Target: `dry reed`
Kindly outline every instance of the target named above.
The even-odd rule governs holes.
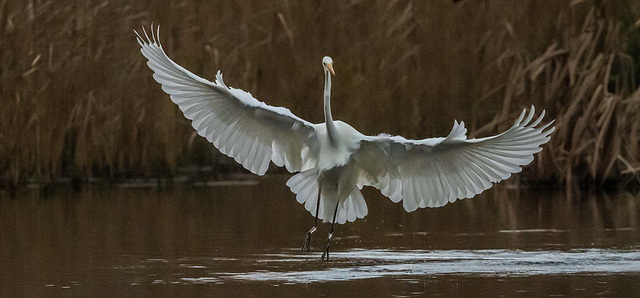
[[[638,36],[635,24],[615,16],[621,9],[631,11],[639,9],[623,2],[613,3],[594,2],[594,4],[574,3],[560,13],[549,46],[539,54],[529,52],[508,24],[488,35],[484,50],[501,52],[488,70],[496,74],[496,68],[508,70],[503,72],[500,96],[492,95],[493,100],[500,102],[501,108],[492,121],[475,133],[480,133],[504,127],[514,104],[530,103],[547,108],[557,119],[557,130],[547,148],[538,158],[531,174],[538,179],[560,179],[569,183],[589,181],[600,185],[608,180],[617,180],[625,175],[638,179],[639,160],[638,143],[640,135],[637,128],[640,117],[640,90],[636,89],[635,62],[629,51],[629,39]]]
[[[484,135],[496,131],[513,118],[512,114],[533,103],[558,117],[558,131],[526,176],[531,179],[572,178],[613,179],[638,171],[638,104],[640,94],[635,91],[637,63],[630,51],[639,49],[628,46],[629,34],[637,34],[633,22],[611,12],[624,8],[634,19],[639,9],[627,2],[557,1],[490,1],[332,1],[131,1],[118,0],[84,1],[0,0],[0,178],[15,185],[30,179],[47,182],[59,177],[117,177],[169,175],[184,166],[212,165],[217,172],[240,170],[194,133],[189,124],[152,79],[131,32],[153,21],[161,24],[161,38],[168,53],[184,66],[209,79],[221,68],[228,84],[245,89],[272,105],[285,105],[298,115],[315,122],[321,121],[321,57],[329,53],[336,63],[334,114],[369,135],[383,131],[415,138],[446,134],[454,119],[471,120],[472,130]]]

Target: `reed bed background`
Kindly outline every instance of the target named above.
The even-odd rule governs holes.
[[[161,39],[168,54],[183,66],[210,80],[220,68],[228,84],[251,92],[255,97],[272,105],[286,106],[299,116],[314,122],[322,122],[322,75],[320,60],[325,54],[334,57],[336,72],[332,102],[335,116],[369,135],[384,132],[418,138],[445,135],[455,119],[466,120],[473,136],[487,135],[506,128],[522,109],[533,104],[557,119],[557,132],[522,177],[531,180],[574,182],[634,181],[640,169],[639,142],[640,93],[637,72],[640,67],[640,4],[630,1],[444,1],[196,1],[126,1],[122,0],[78,1],[0,0],[0,177],[4,184],[16,186],[30,179],[46,183],[61,177],[84,180],[94,177],[120,178],[170,176],[186,168],[211,167],[213,173],[239,172],[243,170],[194,133],[190,125],[151,76],[132,31],[153,23],[161,25]]]

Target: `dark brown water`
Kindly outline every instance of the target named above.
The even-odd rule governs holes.
[[[563,192],[535,189],[510,189],[499,187],[470,200],[463,200],[438,209],[424,209],[406,214],[400,204],[394,204],[373,189],[364,189],[370,215],[354,223],[338,226],[330,262],[321,261],[320,257],[329,226],[323,224],[313,240],[311,253],[298,251],[305,233],[312,225],[312,216],[299,205],[284,184],[285,177],[265,177],[238,184],[203,186],[178,185],[169,190],[150,188],[110,188],[90,187],[79,193],[60,190],[45,198],[36,191],[24,190],[18,198],[0,197],[0,296],[192,296],[361,296],[470,296],[481,297],[508,296],[575,296],[636,297],[640,295],[640,197],[632,194],[564,196]]]

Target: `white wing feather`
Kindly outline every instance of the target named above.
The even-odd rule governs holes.
[[[405,210],[409,212],[426,207],[439,207],[459,199],[472,197],[491,187],[493,183],[509,178],[511,174],[521,172],[521,166],[531,163],[534,154],[542,150],[540,146],[548,141],[555,127],[548,128],[554,121],[536,128],[544,116],[544,112],[531,124],[535,111],[533,105],[525,120],[525,109],[510,129],[499,135],[478,139],[466,139],[466,129],[463,122],[459,123],[455,122],[451,133],[445,138],[435,138],[420,140],[410,140],[397,136],[388,136],[366,137],[361,141],[360,149],[354,154],[353,159],[361,169],[360,185],[371,185],[380,189],[383,194],[395,202],[402,200]]]
[[[154,72],[153,78],[162,85],[162,89],[170,95],[172,101],[178,105],[185,117],[192,121],[192,125],[198,133],[212,143],[223,153],[233,158],[248,170],[259,175],[265,174],[271,160],[278,166],[285,166],[289,172],[302,171],[314,165],[317,141],[313,125],[291,113],[287,108],[269,106],[257,100],[245,91],[228,87],[223,82],[222,75],[218,71],[215,83],[197,76],[174,62],[167,56],[157,38],[159,31],[154,35],[152,26],[151,38],[144,32],[146,38],[142,38],[136,31],[142,54],[149,60],[147,64]]]

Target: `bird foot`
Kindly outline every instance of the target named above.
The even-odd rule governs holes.
[[[306,250],[309,251],[310,249],[311,238],[313,233],[317,230],[316,226],[315,226],[311,228],[307,233],[301,249],[302,251]]]
[[[334,234],[330,233],[327,240],[326,249],[323,253],[321,257],[323,260],[328,261],[329,261],[329,253],[331,241],[333,235]],[[326,255],[326,260],[325,258]]]

